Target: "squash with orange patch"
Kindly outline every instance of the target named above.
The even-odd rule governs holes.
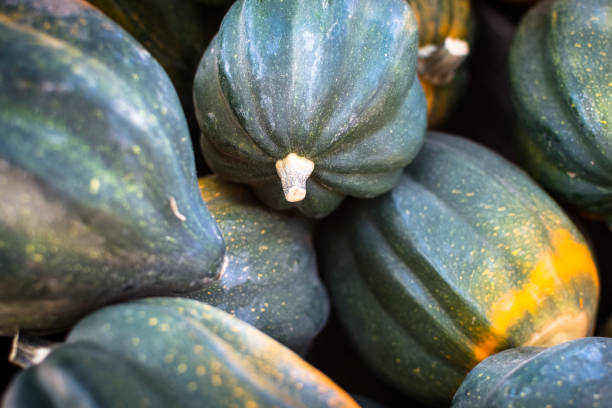
[[[3,407],[198,407],[302,407],[357,408],[355,401],[327,377],[284,346],[247,324],[214,307],[194,300],[174,298],[151,298],[104,308],[86,317],[72,329],[65,343],[55,347],[43,361],[24,370],[14,379],[3,400]]]
[[[417,20],[419,32],[419,54],[417,66],[418,76],[425,92],[427,103],[428,127],[433,128],[440,126],[452,111],[467,82],[467,66],[464,62],[470,53],[471,37],[473,22],[470,0],[406,0],[410,5]]]
[[[429,133],[422,151],[415,162],[406,169],[398,186],[386,195],[373,199],[347,202],[322,232],[319,251],[331,299],[341,320],[362,357],[380,377],[409,395],[429,403],[447,405],[464,377],[473,366],[492,353],[508,348],[522,346],[549,346],[592,333],[598,298],[598,279],[596,267],[583,237],[553,200],[519,169],[496,154],[468,140],[438,133]]]

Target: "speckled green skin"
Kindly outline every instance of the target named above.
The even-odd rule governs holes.
[[[511,49],[510,68],[513,96],[519,119],[518,140],[520,152],[530,173],[562,199],[592,213],[601,215],[612,226],[612,3],[608,0],[559,0],[542,2],[533,7],[520,24]]]
[[[426,103],[422,89],[415,75],[418,34],[414,16],[403,0],[245,0],[236,2],[224,18],[219,32],[206,51],[197,72],[194,85],[196,112],[202,132],[202,151],[210,168],[225,179],[252,185],[259,198],[276,210],[295,206],[307,216],[318,218],[329,215],[347,195],[363,198],[379,195],[395,186],[403,167],[411,161],[421,146],[426,123]],[[305,199],[296,203],[286,202],[274,163],[293,152],[314,162],[314,170],[307,183]]]
[[[221,278],[203,290],[189,296],[217,307],[250,324],[299,353],[305,353],[313,338],[325,325],[329,312],[329,301],[325,290],[317,274],[316,258],[308,225],[303,217],[296,214],[280,213],[263,206],[252,194],[247,186],[223,181],[217,176],[208,176],[200,180],[200,187],[207,205],[220,228],[227,246],[226,261]]]
[[[217,277],[224,249],[221,234],[202,200],[198,190],[193,154],[184,116],[175,92],[166,74],[144,49],[122,30],[96,10],[81,1],[40,0],[24,1],[4,1],[0,6],[0,189],[0,266],[0,335],[11,335],[18,329],[49,331],[67,326],[89,310],[106,302],[143,295],[182,293],[203,287]]]
[[[582,237],[554,202],[520,170],[492,152],[465,139],[429,132],[421,151],[413,163],[407,167],[398,185],[388,194],[369,200],[351,200],[340,208],[322,230],[317,247],[323,274],[335,309],[360,355],[379,377],[411,396],[433,405],[447,406],[463,378],[480,359],[496,350],[523,344],[531,338],[536,328],[563,314],[584,313],[585,330],[592,330],[598,298],[598,281],[590,275],[567,279],[571,282],[549,292],[543,288],[542,299],[534,313],[526,313],[523,308],[525,300],[519,296],[509,302],[520,318],[506,329],[501,318],[491,312],[504,296],[514,291],[525,296],[541,290],[532,281],[531,268],[538,263],[540,251],[550,251],[549,228],[559,228],[568,232],[585,247]],[[504,329],[495,333],[493,326]],[[551,281],[562,278],[552,275]]]
[[[171,78],[188,115],[193,115],[193,100],[192,96],[193,80],[198,64],[208,44],[218,29],[218,16],[220,12],[211,13],[209,9],[195,0],[88,0],[91,4],[98,8],[133,36],[144,46],[163,67]]]
[[[509,407],[520,408],[543,407],[609,407],[612,403],[612,338],[588,337],[567,342],[548,349],[535,347],[511,349],[494,355],[483,361],[470,372],[453,398],[452,408],[501,408]]]
[[[22,371],[13,381],[4,397],[2,408],[23,407],[161,407],[301,407],[305,408],[328,407],[357,407],[353,400],[326,377],[284,346],[245,323],[215,308],[194,300],[173,298],[152,298],[125,304],[112,306],[98,311],[79,322],[70,333],[65,344],[58,347],[40,364]]]

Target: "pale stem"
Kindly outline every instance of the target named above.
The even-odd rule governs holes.
[[[450,37],[447,37],[442,46],[430,44],[420,48],[418,54],[417,70],[419,75],[434,85],[444,85],[450,83],[454,78],[457,69],[469,54],[469,46],[466,41]]]
[[[284,195],[288,202],[298,202],[304,199],[306,195],[306,181],[312,173],[314,169],[314,163],[310,160],[300,156],[294,153],[290,153],[283,159],[276,161],[276,170],[281,182]]]
[[[43,361],[52,350],[55,343],[36,337],[22,334],[18,332],[13,338],[12,347],[8,359],[11,363],[23,368],[38,364]]]

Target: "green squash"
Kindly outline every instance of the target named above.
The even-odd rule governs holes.
[[[288,349],[249,325],[209,305],[189,299],[169,298],[151,298],[104,308],[83,319],[71,331],[65,343],[53,349],[43,362],[28,368],[17,375],[4,396],[2,408],[53,407],[207,407],[357,407],[356,403],[332,381]]]
[[[431,404],[448,404],[463,378],[474,365],[496,351],[524,345],[547,346],[592,333],[598,299],[598,275],[588,247],[579,232],[556,204],[520,170],[494,153],[465,139],[437,133],[428,133],[423,149],[404,173],[398,185],[390,193],[371,200],[348,201],[322,231],[318,248],[332,304],[361,356],[381,378],[407,394]]]
[[[543,407],[609,407],[612,401],[612,338],[589,337],[571,341],[549,348],[529,347],[506,350],[487,358],[471,371],[453,398],[452,407],[459,408],[495,408],[509,407],[520,408]]]
[[[467,66],[464,62],[469,55],[471,47],[473,27],[473,21],[470,0],[407,0],[415,15],[419,30],[419,55],[417,67],[418,76],[426,95],[428,114],[428,128],[435,128],[441,126],[448,117],[454,108],[467,83]]]
[[[321,218],[334,210],[347,195],[363,198],[376,196],[392,188],[397,182],[403,167],[409,163],[420,149],[426,124],[426,100],[415,73],[418,35],[416,21],[404,0],[351,0],[331,2],[327,0],[242,0],[235,3],[224,18],[219,32],[206,51],[196,74],[194,92],[197,117],[202,131],[202,151],[209,167],[224,179],[251,185],[259,198],[276,210],[296,207],[307,216]]]
[[[50,331],[66,327],[88,311],[110,301],[153,294],[175,294],[195,291],[218,277],[224,246],[220,232],[202,200],[197,185],[193,152],[183,112],[168,76],[146,51],[121,29],[95,9],[80,1],[17,0],[0,3],[0,188],[3,193],[0,208],[0,335],[11,335],[18,330]]]
[[[329,312],[329,301],[325,290],[317,274],[316,258],[308,224],[298,215],[276,212],[262,205],[252,194],[246,186],[223,181],[217,176],[208,176],[199,180],[200,188],[205,202],[220,228],[227,246],[226,260],[221,277],[205,289],[188,296],[219,308],[254,326],[283,344],[300,353],[305,353],[313,338],[325,325]]]
[[[185,111],[190,119],[193,114],[193,100],[192,96],[193,80],[198,64],[208,44],[218,29],[222,16],[222,10],[212,10],[195,0],[142,0],[138,1],[130,0],[87,0],[128,32],[149,51],[167,72],[177,90]]]
[[[557,0],[540,2],[532,8],[522,21],[513,42],[510,55],[510,68],[513,97],[518,115],[518,139],[519,151],[527,169],[534,177],[563,200],[575,205],[585,212],[600,215],[612,226],[612,3],[608,0]]]

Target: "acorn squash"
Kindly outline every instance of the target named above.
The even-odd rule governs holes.
[[[348,201],[322,231],[318,248],[330,296],[337,313],[363,359],[381,378],[407,394],[432,404],[448,404],[463,378],[472,367],[492,353],[507,348],[528,345],[548,346],[592,333],[598,299],[598,275],[588,247],[580,233],[557,205],[522,171],[489,150],[465,139],[431,132],[427,135],[424,147],[415,160],[405,171],[398,185],[389,193],[374,199]]]
[[[222,232],[226,245],[226,260],[221,277],[206,288],[188,296],[219,308],[252,325],[287,346],[300,353],[305,353],[313,338],[325,325],[329,312],[329,302],[326,291],[318,277],[316,259],[309,226],[300,215],[273,211],[262,204],[254,197],[247,186],[223,181],[217,176],[208,176],[200,179],[199,183],[202,196]]]
[[[17,329],[47,331],[67,327],[89,310],[108,302],[137,296],[191,292],[217,278],[224,250],[221,234],[202,200],[197,185],[193,152],[184,115],[175,92],[166,74],[145,49],[97,10],[81,1],[16,0],[0,3],[0,188],[2,195],[0,204],[0,335],[12,335]]]
[[[415,73],[418,35],[416,21],[404,0],[347,0],[331,2],[327,0],[239,0],[232,6],[223,21],[219,32],[206,51],[196,74],[194,92],[197,117],[202,131],[202,151],[209,167],[224,179],[251,185],[259,198],[275,209],[295,207],[308,216],[318,218],[326,216],[348,195],[364,198],[381,194],[396,185],[403,167],[409,163],[420,149],[426,124],[426,101]]]
[[[151,298],[139,301],[107,307],[87,316],[72,329],[65,344],[56,347],[40,364],[29,367],[16,376],[4,396],[3,407],[76,407],[203,407],[358,407],[352,399],[326,376],[285,347],[247,324],[209,305],[189,299],[169,298]]]
[[[435,128],[440,126],[452,111],[467,82],[467,67],[464,61],[469,55],[471,46],[473,23],[470,0],[406,0],[410,5],[417,20],[419,32],[419,54],[417,68],[418,76],[426,95],[428,128]]]
[[[193,79],[199,62],[208,44],[218,29],[223,15],[222,10],[212,10],[196,0],[148,0],[144,1],[122,0],[87,0],[127,31],[152,54],[155,59],[161,64],[168,74],[177,90],[179,96],[188,119],[194,118],[192,92],[193,86]],[[193,127],[197,129],[195,122]]]
[[[550,348],[528,347],[505,350],[486,359],[478,365],[469,373],[453,398],[452,407],[461,408],[481,408],[513,407],[518,408],[541,407],[609,407],[612,400],[612,338],[589,337],[573,340]]]
[[[557,0],[540,2],[530,10],[521,22],[512,45],[510,55],[510,71],[514,103],[518,116],[517,136],[519,151],[526,168],[536,179],[566,202],[576,205],[585,212],[600,215],[612,226],[612,3],[608,0]]]

